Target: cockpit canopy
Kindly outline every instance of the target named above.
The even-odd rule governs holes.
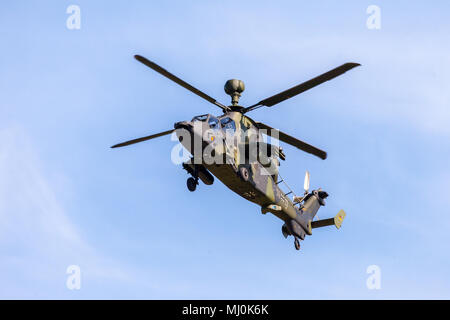
[[[220,123],[218,119],[219,118],[213,117],[215,116],[210,115],[207,121],[208,121],[208,124],[211,129],[220,129]]]
[[[203,114],[205,115],[201,115],[195,116],[192,120],[192,122],[199,121],[203,122],[207,122],[210,128],[213,129],[224,129],[226,132],[234,134],[236,130],[236,125],[234,120],[228,116],[223,116],[225,117],[218,118],[210,114]]]
[[[208,119],[209,114],[203,114],[205,115],[200,115],[196,116],[191,120],[193,121],[206,121],[207,117]]]
[[[228,116],[221,119],[220,120],[221,125],[223,129],[227,132],[229,132],[234,133],[236,130],[236,126],[235,122]]]

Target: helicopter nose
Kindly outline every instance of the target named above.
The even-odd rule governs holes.
[[[182,121],[174,123],[174,127],[176,131],[176,133],[180,142],[182,142],[185,147],[189,149],[187,144],[190,144],[195,136],[193,123],[188,121]]]
[[[181,122],[177,122],[174,124],[174,128],[176,129],[180,129],[183,128],[189,130],[187,131],[191,131],[192,129],[192,124],[190,122],[184,121],[179,121]]]

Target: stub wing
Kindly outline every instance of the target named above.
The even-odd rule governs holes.
[[[312,228],[316,228],[334,225],[338,230],[341,227],[342,223],[345,218],[346,214],[344,210],[340,210],[337,215],[333,218],[319,220],[311,222],[311,226]]]

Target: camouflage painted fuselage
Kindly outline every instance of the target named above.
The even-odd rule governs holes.
[[[249,160],[245,150],[248,150],[249,141],[256,139],[262,143],[262,135],[251,119],[238,112],[229,112],[217,118],[221,120],[228,118],[232,119],[236,126],[232,139],[228,139],[228,143],[213,144],[218,142],[213,131],[205,135],[209,128],[208,121],[200,122],[178,122],[175,127],[189,129],[192,139],[180,138],[181,144],[193,155],[192,162],[195,157],[199,163],[204,151],[208,146],[213,148],[216,157],[226,159],[221,163],[207,163],[203,160],[200,165],[203,166],[230,189],[247,200],[257,204],[261,207],[263,213],[270,212],[285,222],[289,233],[303,239],[306,234],[311,234],[311,222],[320,206],[318,197],[311,197],[310,201],[301,208],[296,207],[293,202],[277,185],[279,160],[275,153],[267,156],[261,161],[260,155],[255,159]],[[202,141],[202,145],[194,145],[195,138]],[[252,137],[253,133],[258,137]],[[195,151],[201,149],[200,153]]]

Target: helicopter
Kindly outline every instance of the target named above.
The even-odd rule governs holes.
[[[300,240],[304,240],[307,235],[312,235],[312,229],[333,225],[339,230],[346,215],[345,210],[340,210],[335,217],[321,220],[314,220],[320,207],[324,206],[328,193],[320,188],[309,192],[310,174],[306,171],[304,182],[304,193],[300,196],[295,195],[279,174],[278,169],[281,160],[286,160],[286,156],[282,148],[276,143],[272,143],[272,139],[286,143],[324,160],[328,157],[326,152],[264,123],[255,121],[246,115],[249,112],[262,107],[271,107],[334,78],[360,65],[361,64],[349,62],[302,83],[247,107],[239,106],[239,99],[245,88],[243,81],[235,79],[226,81],[224,88],[226,94],[231,95],[231,105],[226,106],[143,56],[135,55],[136,60],[221,109],[222,115],[203,114],[193,117],[191,121],[180,121],[175,123],[173,129],[116,144],[110,148],[122,147],[175,133],[180,143],[191,155],[187,161],[182,162],[182,168],[190,175],[186,183],[189,191],[194,192],[201,181],[206,185],[212,185],[215,177],[233,191],[245,199],[260,206],[262,215],[269,212],[284,221],[281,230],[284,237],[293,236],[295,249],[300,250]],[[283,182],[290,191],[285,193],[280,186]],[[270,136],[270,143],[266,140]],[[292,198],[288,197],[292,193]]]

